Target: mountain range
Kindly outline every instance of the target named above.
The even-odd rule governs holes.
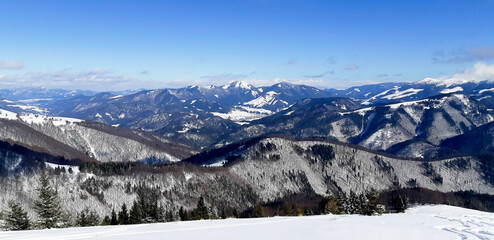
[[[114,207],[125,203],[130,205],[136,197],[136,189],[144,181],[161,190],[163,205],[193,207],[192,198],[207,194],[209,202],[232,207],[246,207],[298,193],[313,193],[318,194],[364,192],[372,188],[379,190],[418,186],[439,191],[462,191],[471,190],[483,193],[493,193],[494,173],[490,155],[494,149],[493,137],[494,107],[494,83],[490,81],[444,81],[428,79],[418,82],[386,83],[354,87],[343,90],[318,88],[281,82],[268,87],[255,87],[241,80],[220,86],[191,86],[174,89],[161,89],[119,92],[102,92],[32,89],[0,90],[0,97],[0,174],[3,185],[0,191],[6,196],[27,199],[25,205],[34,198],[34,188],[28,187],[34,181],[39,168],[74,168],[74,174],[55,176],[67,208],[77,211],[86,203],[91,203],[99,212],[107,214]],[[14,176],[18,177],[17,183],[6,180]],[[75,192],[82,198],[78,199],[71,198]],[[64,183],[63,178],[73,179]]]

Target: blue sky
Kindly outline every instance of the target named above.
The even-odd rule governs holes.
[[[376,82],[403,81],[416,81],[429,77],[438,77],[460,73],[480,62],[494,67],[494,1],[351,1],[279,1],[273,0],[227,1],[21,1],[2,0],[0,6],[0,88],[23,86],[38,86],[102,90],[145,88],[179,87],[193,84],[206,85],[219,85],[235,80],[245,80],[255,85],[269,85],[281,80],[323,87],[335,87],[340,88]]]

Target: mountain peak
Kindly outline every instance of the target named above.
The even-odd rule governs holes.
[[[272,85],[280,88],[292,88],[297,85],[290,83],[286,81],[282,81],[282,82],[277,83],[274,85]]]
[[[242,80],[238,80],[240,81],[234,81],[222,86],[223,89],[228,89],[233,87],[234,88],[238,88],[250,90],[254,87],[253,86],[246,82]]]
[[[460,85],[469,83],[473,83],[477,84],[481,82],[487,82],[490,80],[484,79],[479,80],[475,79],[467,79],[461,78],[454,77],[450,78],[444,78],[446,79],[438,78],[426,78],[417,82],[420,84],[427,84],[439,86],[443,86],[448,87],[456,85]]]

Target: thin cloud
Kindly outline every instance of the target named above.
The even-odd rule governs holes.
[[[208,81],[219,82],[225,82],[238,80],[242,80],[250,76],[255,74],[255,71],[252,72],[248,74],[230,74],[232,73],[224,74],[219,74],[203,76],[202,76],[199,78],[204,79]]]
[[[334,70],[330,70],[332,71],[327,71],[323,73],[314,75],[306,75],[303,77],[308,78],[321,78],[329,74],[331,74],[331,75],[335,73]]]
[[[51,88],[83,89],[103,90],[107,90],[109,85],[113,86],[126,84],[131,85],[134,79],[119,75],[114,75],[109,70],[101,68],[93,68],[95,69],[77,72],[72,72],[66,69],[54,72],[28,72],[22,75],[6,75],[1,79],[0,86],[7,87],[18,87],[25,86],[29,87],[36,86],[41,86]]]
[[[24,68],[24,63],[20,61],[8,61],[0,60],[0,69],[9,70],[13,70],[20,69]]]
[[[380,74],[379,74],[375,77],[384,78],[389,77],[389,75],[384,73]]]
[[[149,74],[149,71],[147,70],[142,70],[144,71],[140,72],[140,74],[147,75]]]
[[[433,63],[462,63],[480,61],[485,61],[494,59],[494,46],[484,46],[482,47],[474,47],[466,49],[458,49],[447,52],[442,50],[440,51],[436,51],[431,59]]]
[[[359,66],[355,64],[350,64],[352,65],[347,65],[345,68],[345,70],[351,71],[356,70],[360,67]]]

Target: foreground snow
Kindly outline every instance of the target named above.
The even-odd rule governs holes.
[[[293,239],[388,239],[494,239],[494,214],[448,206],[438,205],[440,206],[422,206],[413,208],[402,214],[389,214],[374,217],[349,215],[334,215],[299,217],[282,217],[251,219],[236,219],[153,224],[60,229],[14,232],[0,232],[0,239],[45,239],[49,240],[66,239],[138,239],[142,240],[167,239],[178,239],[182,240],[193,239]]]

